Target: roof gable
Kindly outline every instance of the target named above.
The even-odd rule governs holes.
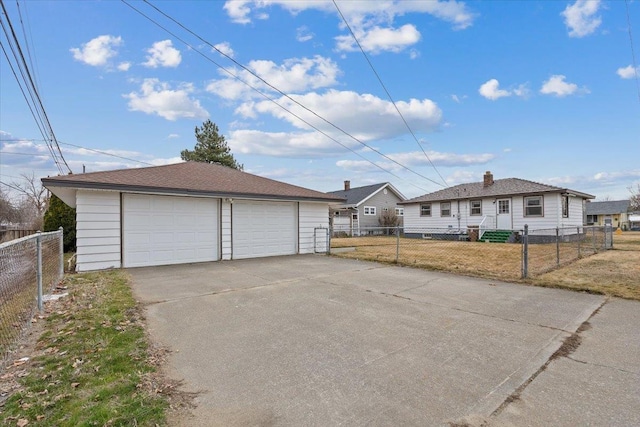
[[[324,201],[342,201],[340,197],[262,177],[221,165],[198,162],[185,162],[168,165],[68,175],[41,179],[46,187],[57,187],[149,192],[228,197],[259,197]]]
[[[456,200],[477,199],[518,195],[549,193],[553,192],[568,193],[572,193],[584,198],[593,198],[594,196],[585,193],[517,178],[508,178],[504,179],[496,179],[490,186],[485,186],[483,182],[468,183],[446,188],[435,192],[426,194],[400,203],[407,204],[433,201]]]
[[[586,205],[586,214],[591,215],[595,215],[600,214],[607,215],[623,213],[627,212],[629,210],[630,202],[629,200],[622,200],[618,201],[613,201],[591,202]]]
[[[346,200],[343,204],[356,206],[361,204],[383,189],[387,188],[393,192],[399,199],[404,200],[405,198],[398,190],[389,183],[379,183],[366,186],[352,188],[348,190],[341,190],[329,192],[327,193],[329,194],[346,199]]]

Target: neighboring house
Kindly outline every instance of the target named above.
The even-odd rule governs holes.
[[[346,199],[343,203],[331,203],[331,222],[334,232],[344,232],[350,235],[359,235],[366,232],[368,228],[381,226],[381,216],[388,212],[396,215],[401,226],[405,207],[397,205],[406,198],[390,183],[381,183],[361,187],[351,188],[348,179],[344,184],[344,189],[327,193],[339,198]]]
[[[465,233],[469,230],[479,229],[479,238],[488,230],[522,230],[527,223],[530,230],[554,229],[558,227],[574,227],[582,226],[585,218],[584,209],[585,200],[595,198],[590,194],[516,178],[499,179],[494,180],[492,173],[487,171],[482,182],[463,184],[447,188],[399,203],[404,207],[404,225],[405,235],[423,236],[425,229],[445,230],[453,233]]]
[[[328,228],[329,202],[341,201],[339,197],[261,177],[216,164],[188,162],[170,165],[42,178],[43,185],[67,204],[77,209],[77,271],[225,260],[268,256],[313,253],[320,244],[326,246],[326,230],[324,236],[316,232],[318,227]]]
[[[624,232],[630,228],[629,208],[630,202],[627,198],[627,200],[612,201],[590,202],[586,204],[586,225],[598,225],[603,226],[607,220],[609,220],[613,228],[621,228]]]

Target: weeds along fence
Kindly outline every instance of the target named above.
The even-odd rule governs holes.
[[[543,230],[496,230],[484,232],[476,228],[463,229],[413,228],[400,228],[373,227],[360,229],[350,235],[340,231],[331,231],[330,253],[343,257],[387,262],[430,269],[505,280],[515,280],[535,276],[584,257],[612,247],[612,232],[602,227],[578,227]]]
[[[43,297],[44,293],[48,293],[62,278],[64,272],[63,251],[63,229],[54,232],[40,233],[0,244],[0,366],[3,366],[17,342],[28,327],[36,309],[42,309]]]

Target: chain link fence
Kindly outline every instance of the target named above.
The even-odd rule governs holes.
[[[360,229],[350,237],[339,231],[331,231],[330,253],[343,257],[392,263],[475,276],[494,278],[502,280],[515,280],[535,276],[584,257],[612,247],[612,232],[604,227],[579,227],[543,230],[482,230],[477,227],[462,229],[369,227]]]
[[[36,309],[42,309],[43,292],[50,292],[57,283],[62,279],[64,266],[63,259],[63,230],[53,232],[40,233],[0,244],[0,366],[4,365],[15,344],[26,330]]]

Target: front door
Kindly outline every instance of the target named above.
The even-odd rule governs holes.
[[[511,230],[512,228],[511,202],[511,199],[499,199],[496,201],[497,207],[497,223],[496,228],[502,230]]]

